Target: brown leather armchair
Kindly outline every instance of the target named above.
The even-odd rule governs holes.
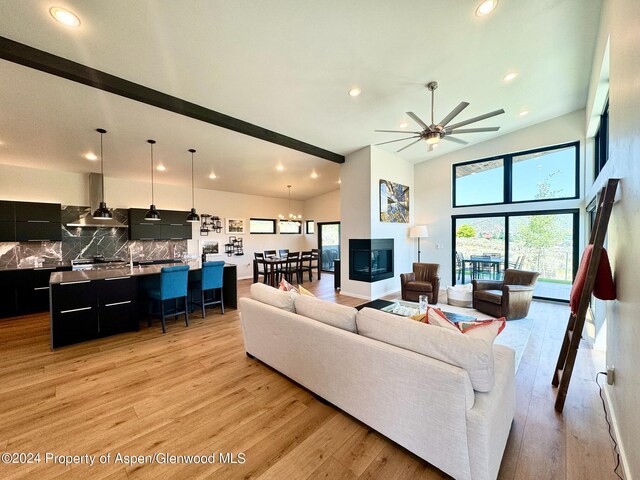
[[[532,298],[535,284],[539,274],[538,272],[510,269],[505,269],[503,281],[489,280],[473,280],[473,308],[481,312],[486,313],[494,317],[504,317],[508,320],[523,318],[527,316]]]
[[[401,290],[402,300],[418,302],[420,295],[427,295],[429,304],[437,304],[440,282],[439,271],[440,265],[431,263],[413,263],[413,272],[409,273],[400,274],[401,284]]]

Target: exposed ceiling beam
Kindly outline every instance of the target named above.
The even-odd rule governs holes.
[[[0,58],[92,87],[192,118],[285,147],[337,163],[345,163],[344,156],[244,121],[127,80],[61,57],[0,36]]]

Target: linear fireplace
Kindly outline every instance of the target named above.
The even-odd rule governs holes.
[[[372,283],[389,278],[394,276],[393,258],[394,254],[394,239],[349,239],[349,279]]]

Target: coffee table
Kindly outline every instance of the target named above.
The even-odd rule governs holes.
[[[377,299],[358,306],[355,308],[359,310],[366,307],[372,308],[396,314],[402,316],[408,316],[395,312],[400,311],[409,311],[415,309],[415,313],[409,313],[412,315],[418,312],[418,303],[405,301],[392,301]],[[474,321],[478,319],[472,316],[441,310],[449,320],[455,323],[462,321]],[[397,307],[404,307],[407,309],[405,310]]]

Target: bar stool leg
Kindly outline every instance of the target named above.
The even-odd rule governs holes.
[[[185,316],[185,323],[188,328],[189,324],[189,316],[187,300],[187,296],[183,297],[184,302]]]
[[[165,312],[164,301],[162,300],[160,300],[161,306],[161,313],[162,325],[162,329],[163,333],[166,333],[166,327]]]

